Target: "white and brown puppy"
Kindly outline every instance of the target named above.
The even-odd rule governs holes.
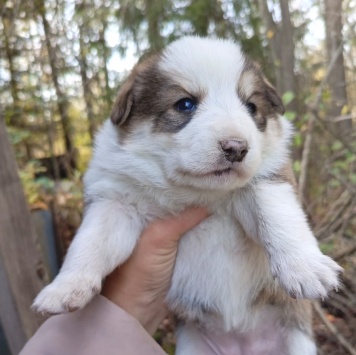
[[[60,313],[84,307],[100,289],[103,278],[129,257],[143,229],[153,219],[178,212],[189,206],[207,206],[213,214],[181,239],[167,304],[184,322],[178,334],[177,354],[199,354],[200,341],[207,333],[225,342],[235,341],[235,354],[311,355],[317,353],[312,336],[309,302],[302,298],[316,299],[326,297],[329,291],[337,287],[340,267],[328,257],[322,254],[309,227],[293,187],[293,178],[289,171],[289,144],[292,133],[291,125],[283,116],[284,110],[281,100],[256,66],[245,57],[237,44],[223,40],[186,37],[171,44],[162,53],[145,59],[136,66],[121,89],[110,120],[106,121],[96,139],[94,155],[84,180],[87,208],[82,224],[69,250],[63,266],[57,278],[38,295],[33,306],[39,312]]]

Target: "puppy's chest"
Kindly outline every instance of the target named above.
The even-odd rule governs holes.
[[[243,251],[246,247],[246,243],[248,243],[244,230],[237,219],[226,211],[219,211],[217,214],[216,212],[201,223],[195,228],[186,234],[182,239],[179,251],[186,254],[185,248],[189,246],[189,249],[196,253],[196,248],[202,252],[202,251],[214,253],[220,250],[228,253],[234,254]]]
[[[227,213],[213,215],[205,220],[198,226],[185,235],[180,242],[172,283],[168,298],[171,309],[185,318],[196,319],[204,319],[206,314],[213,313],[221,316],[228,329],[245,321],[244,316],[245,312],[241,313],[241,309],[250,309],[252,299],[257,288],[264,283],[268,275],[268,262],[261,247],[248,238],[237,220]]]
[[[210,275],[226,273],[230,275],[231,271],[237,268],[245,268],[243,257],[258,252],[261,248],[249,238],[248,238],[239,222],[235,217],[225,211],[224,213],[213,214],[188,233],[182,238],[179,247],[177,262],[190,266],[199,272],[205,272],[209,270]]]

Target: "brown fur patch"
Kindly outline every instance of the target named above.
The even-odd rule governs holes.
[[[247,59],[238,84],[238,94],[240,98],[246,105],[250,103],[254,104],[256,107],[256,113],[251,113],[259,130],[265,131],[267,125],[268,119],[276,118],[277,114],[284,114],[285,110],[282,102],[272,85],[267,80],[258,66],[250,60]]]
[[[119,90],[118,95],[112,110],[110,117],[113,123],[121,127],[126,121],[130,114],[133,103],[134,95],[133,90],[136,81],[139,76],[144,72],[150,68],[155,65],[155,56],[147,58],[135,65],[130,74],[125,81],[121,86]]]
[[[175,133],[182,129],[193,117],[193,113],[189,112],[179,112],[174,108],[174,104],[178,101],[184,98],[188,98],[193,99],[197,104],[201,99],[202,93],[190,93],[180,86],[170,77],[165,73],[159,70],[158,63],[160,59],[160,55],[158,54],[151,57],[146,58],[141,62],[137,64],[125,82],[120,89],[111,117],[112,121],[117,125],[127,134],[131,132],[135,126],[144,120],[151,120],[153,123],[153,130],[156,132],[164,132]]]
[[[282,166],[277,172],[269,177],[270,180],[275,182],[284,183],[288,183],[292,185],[295,191],[297,191],[297,183],[294,174],[292,166],[292,161],[290,160]]]

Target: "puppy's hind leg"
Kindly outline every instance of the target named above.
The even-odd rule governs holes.
[[[83,221],[69,249],[59,274],[51,284],[44,288],[36,298],[32,307],[37,312],[52,314],[64,313],[84,307],[92,298],[96,294],[100,292],[102,279],[118,265],[124,262],[131,254],[135,246],[143,226],[141,218],[131,208],[131,211],[117,201],[101,200],[90,205],[86,213]]]
[[[289,351],[287,355],[317,355],[317,348],[313,339],[309,335],[302,331],[296,328],[292,328],[289,332],[287,336],[287,347]]]
[[[199,329],[193,324],[188,323],[179,327],[176,334],[177,338],[176,350],[175,355],[216,355],[215,351],[207,344]]]
[[[218,355],[222,354],[241,355],[252,355],[252,353],[245,352],[241,346],[238,336],[232,332],[228,333],[212,333],[206,332],[193,323],[188,323],[178,328],[177,334],[177,342],[176,355]]]

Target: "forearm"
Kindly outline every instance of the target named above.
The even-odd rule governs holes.
[[[343,270],[335,262],[320,252],[317,242],[308,224],[293,188],[289,183],[261,181],[249,190],[245,191],[240,200],[236,202],[236,212],[247,234],[263,246],[269,259],[272,276],[278,279],[280,285],[294,298],[305,298],[316,299],[326,297],[329,291],[338,286],[338,274]]]
[[[315,245],[316,243],[303,211],[295,193],[292,184],[285,182],[266,181],[262,180],[247,188],[239,195],[235,202],[234,206],[238,220],[241,222],[248,236],[263,245],[268,253],[278,252],[301,244],[301,242],[308,243]]]
[[[154,296],[150,294],[141,292],[136,292],[132,289],[132,285],[129,284],[131,280],[126,281],[121,279],[122,282],[118,283],[115,275],[109,275],[106,280],[101,294],[111,302],[127,312],[131,316],[138,321],[147,332],[148,334],[153,335],[161,322],[167,314],[167,309],[164,303],[164,298],[159,295]]]
[[[164,352],[145,330],[138,321],[122,309],[102,296],[97,296],[86,308],[69,314],[54,316],[47,320],[25,346],[20,355],[45,355],[49,354],[53,355],[74,354],[79,355],[116,354],[119,352],[126,355],[135,354],[164,355]]]

